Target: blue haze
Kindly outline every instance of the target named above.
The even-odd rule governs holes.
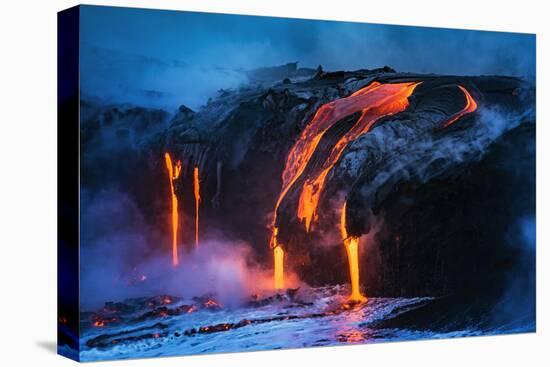
[[[242,70],[297,61],[301,67],[315,67],[320,64],[327,70],[374,68],[388,65],[399,71],[430,73],[471,75],[490,74],[533,77],[535,73],[535,35],[498,32],[475,31],[294,19],[111,7],[81,6],[81,86],[84,96],[97,97],[110,102],[127,102],[141,105],[174,108],[182,103],[196,109],[219,89],[235,87],[247,80]]]

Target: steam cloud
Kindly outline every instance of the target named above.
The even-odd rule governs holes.
[[[516,127],[523,121],[534,121],[535,110],[531,109],[526,110],[519,114],[511,114],[490,106],[478,108],[478,117],[473,128],[447,135],[441,138],[436,138],[430,133],[422,133],[422,129],[430,131],[435,125],[433,120],[417,121],[414,125],[401,121],[394,123],[390,122],[374,129],[371,133],[367,134],[353,142],[337,168],[341,172],[336,176],[343,175],[342,170],[353,177],[357,177],[362,169],[370,169],[372,178],[363,189],[366,197],[374,195],[379,188],[389,182],[415,179],[421,182],[426,182],[435,176],[443,174],[460,163],[480,159],[486,151],[489,145],[506,132]]]
[[[230,242],[213,239],[202,241],[200,247],[192,252],[182,254],[182,260],[179,267],[172,267],[168,249],[168,236],[159,242],[160,236],[151,235],[159,232],[147,224],[137,207],[127,195],[113,190],[100,192],[92,197],[85,192],[81,195],[83,204],[81,242],[81,303],[85,309],[95,309],[107,301],[118,300],[137,296],[166,294],[188,298],[198,296],[213,295],[226,307],[236,306],[253,294],[258,294],[272,287],[271,273],[261,269],[254,260],[254,254],[250,246],[243,242]],[[150,245],[155,241],[156,245]]]

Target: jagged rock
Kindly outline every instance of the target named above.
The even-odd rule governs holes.
[[[320,79],[324,73],[322,65],[318,65],[317,70],[316,68],[315,75],[314,74],[313,79]]]
[[[272,90],[269,90],[265,96],[263,97],[262,106],[263,108],[268,109],[275,109],[277,106],[276,98]]]
[[[176,114],[172,120],[171,125],[175,126],[183,124],[192,120],[195,114],[195,111],[194,111],[188,107],[182,104],[178,109],[177,113]]]

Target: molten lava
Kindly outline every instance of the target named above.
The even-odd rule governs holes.
[[[452,116],[443,124],[443,129],[453,124],[463,116],[467,114],[475,111],[478,107],[476,102],[470,94],[464,87],[459,85],[458,88],[463,92],[466,99],[466,103],[463,109],[456,113]]]
[[[96,327],[101,327],[105,326],[105,322],[102,320],[97,320],[93,322],[93,326]]]
[[[325,181],[328,174],[337,162],[348,145],[362,135],[370,131],[375,122],[382,117],[389,116],[404,111],[408,106],[408,98],[419,83],[400,83],[396,84],[384,84],[375,89],[371,89],[361,94],[363,106],[361,115],[353,127],[345,134],[340,139],[332,149],[328,157],[323,164],[321,170],[316,176],[308,178],[303,185],[302,191],[300,196],[297,216],[305,225],[306,230],[309,231],[311,223],[316,217],[320,196],[324,188]]]
[[[99,316],[94,316],[92,323],[92,327],[93,326],[97,328],[101,328],[106,326],[109,324],[115,323],[119,322],[119,319],[115,317],[105,317],[101,316],[97,315]]]
[[[221,306],[218,302],[213,299],[207,299],[203,304],[204,307],[209,308],[221,308]]]
[[[390,84],[382,84],[378,82],[374,82],[349,96],[325,104],[320,107],[313,118],[303,131],[300,137],[289,152],[282,176],[282,188],[275,206],[272,224],[272,234],[269,246],[274,249],[275,267],[275,286],[283,284],[283,278],[282,259],[284,252],[277,241],[277,214],[279,206],[295,182],[301,177],[324,134],[338,121],[357,112],[362,112],[354,126],[342,136],[332,149],[328,157],[322,165],[319,173],[313,177],[307,177],[303,185],[298,205],[297,216],[304,224],[308,232],[312,222],[315,218],[320,196],[324,187],[326,177],[337,162],[348,144],[369,131],[378,119],[404,111],[408,106],[408,98],[419,83],[413,82]],[[278,257],[280,266],[277,267]]]
[[[165,160],[168,172],[171,192],[171,212],[172,234],[172,261],[174,266],[179,265],[178,250],[177,248],[178,244],[178,225],[179,221],[178,214],[178,201],[177,197],[175,193],[174,185],[174,181],[179,178],[181,171],[181,161],[178,160],[174,166],[172,160],[169,153],[165,153]]]
[[[274,255],[274,285],[275,289],[284,289],[284,251],[279,245],[273,249]]]
[[[303,173],[308,163],[324,133],[336,122],[342,118],[361,110],[357,105],[363,95],[381,86],[379,82],[374,82],[348,97],[333,101],[323,105],[319,108],[311,121],[305,128],[300,137],[291,149],[287,157],[284,170],[282,174],[282,188],[275,206],[273,222],[273,227],[275,227],[277,219],[277,210],[287,193],[294,183]],[[273,247],[273,237],[270,245]]]
[[[351,287],[351,292],[349,300],[355,302],[366,302],[367,298],[362,295],[360,291],[359,280],[359,272],[358,251],[359,239],[358,237],[348,236],[346,226],[346,203],[344,203],[342,210],[340,222],[340,229],[342,238],[345,246],[348,259]]]
[[[199,243],[199,214],[200,192],[200,184],[199,171],[198,167],[195,166],[193,171],[194,183],[195,210],[195,244],[198,249]]]

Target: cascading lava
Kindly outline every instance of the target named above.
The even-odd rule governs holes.
[[[179,264],[178,251],[178,226],[179,222],[178,207],[178,200],[175,191],[174,185],[174,181],[178,179],[180,175],[181,171],[181,162],[179,159],[174,165],[171,158],[170,154],[166,152],[165,155],[165,162],[167,167],[169,179],[171,195],[171,213],[172,235],[172,262],[175,267]]]
[[[327,175],[338,161],[348,144],[352,142],[362,135],[370,131],[375,122],[382,117],[389,116],[404,111],[408,106],[408,98],[419,83],[400,83],[396,84],[388,84],[380,85],[376,88],[372,88],[366,93],[361,90],[353,95],[359,94],[363,96],[371,96],[368,100],[362,99],[363,106],[360,117],[354,125],[335,145],[324,163],[320,172],[314,177],[307,178],[303,186],[299,201],[297,216],[305,225],[306,230],[309,231],[312,222],[315,218],[320,196],[323,190]]]
[[[270,247],[274,249],[275,277],[275,288],[282,288],[283,278],[282,260],[284,256],[284,251],[278,241],[277,210],[291,188],[304,173],[308,164],[324,134],[336,123],[347,116],[360,112],[360,116],[353,126],[338,140],[323,163],[318,173],[305,178],[302,188],[298,205],[297,216],[304,224],[306,231],[310,230],[311,223],[315,218],[320,196],[323,190],[326,178],[328,174],[337,162],[348,144],[369,131],[378,119],[404,111],[408,106],[408,98],[419,83],[415,82],[384,84],[374,82],[347,97],[330,102],[321,106],[311,121],[306,127],[298,140],[289,152],[282,176],[282,188],[276,203],[273,217]],[[282,279],[277,282],[277,276]]]
[[[195,245],[198,249],[199,243],[199,204],[201,199],[200,196],[200,183],[199,170],[197,166],[195,166],[193,170],[194,189],[195,207]]]
[[[275,289],[284,289],[284,252],[280,246],[276,246],[274,249],[274,285]]]
[[[341,213],[340,226],[341,235],[346,251],[348,259],[351,288],[351,293],[349,297],[349,301],[354,302],[366,302],[367,298],[361,294],[360,290],[359,279],[360,279],[358,254],[359,238],[354,236],[349,236],[346,227],[346,203],[344,203]]]
[[[275,289],[283,289],[284,282],[283,261],[285,253],[277,238],[279,230],[277,222],[278,208],[290,190],[298,180],[302,179],[297,209],[297,218],[304,224],[305,230],[309,232],[312,224],[317,218],[317,208],[329,173],[336,164],[349,144],[364,134],[369,132],[379,119],[404,111],[409,105],[408,99],[421,82],[410,82],[382,84],[378,82],[374,82],[347,97],[330,102],[320,107],[288,154],[282,177],[282,188],[276,203],[273,216],[270,246],[274,251],[274,267]],[[359,117],[350,129],[340,137],[318,169],[304,177],[304,173],[324,134],[339,121],[360,111]],[[341,226],[342,235],[348,255],[352,288],[351,300],[360,302],[366,300],[359,292],[358,238],[348,237],[345,227],[345,207],[344,207]],[[450,126],[465,115],[474,112],[478,105],[468,91],[462,86],[457,86],[464,94],[466,101],[464,108],[454,114],[443,124],[443,128]]]

